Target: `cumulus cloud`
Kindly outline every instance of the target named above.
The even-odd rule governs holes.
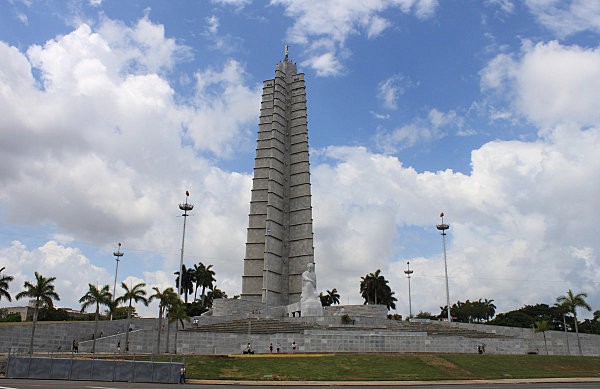
[[[390,131],[380,130],[376,135],[376,145],[386,153],[394,153],[400,150],[411,147],[421,142],[428,142],[440,139],[447,135],[447,126],[456,126],[460,128],[462,125],[463,119],[457,115],[455,111],[444,113],[434,108],[429,111],[427,118],[421,119],[417,119],[413,122]]]
[[[565,37],[579,32],[586,31],[600,32],[600,3],[594,0],[569,0],[565,1],[561,0],[527,0],[525,3],[538,22],[560,37]]]
[[[380,268],[398,292],[401,304],[406,304],[404,271],[407,259],[415,271],[413,307],[438,313],[445,300],[440,238],[435,229],[437,212],[444,210],[450,224],[448,254],[452,301],[476,298],[494,298],[500,309],[514,309],[526,303],[553,302],[558,292],[572,288],[589,292],[591,300],[598,304],[597,282],[600,248],[593,237],[594,217],[586,209],[600,194],[600,185],[595,177],[600,166],[600,158],[594,150],[600,145],[600,129],[556,128],[551,139],[532,142],[498,141],[488,143],[472,153],[472,172],[468,175],[448,171],[419,173],[394,157],[374,154],[364,148],[332,147],[322,151],[333,163],[315,166],[313,186],[316,248],[325,288],[336,287],[344,295],[355,296],[360,276]],[[430,230],[430,239],[423,241],[423,230]],[[416,248],[422,255],[410,254]],[[371,268],[364,269],[367,261]]]
[[[508,96],[514,110],[543,129],[564,123],[575,123],[584,126],[597,124],[600,119],[600,114],[596,107],[596,103],[600,97],[600,50],[596,48],[584,48],[576,46],[567,46],[555,41],[534,44],[526,40],[519,55],[501,54],[494,58],[481,73],[482,87],[498,93],[502,98]]]
[[[208,258],[220,274],[219,281],[231,286],[238,279],[239,267],[231,264],[243,257],[243,243],[235,245],[219,237],[226,236],[236,241],[244,242],[251,182],[250,176],[221,170],[211,161],[255,141],[248,128],[255,128],[260,88],[246,85],[243,66],[233,60],[220,67],[197,71],[194,98],[183,101],[175,97],[175,92],[166,76],[177,62],[189,56],[189,50],[164,35],[164,27],[153,23],[145,16],[132,26],[106,19],[95,29],[83,23],[70,33],[28,48],[26,52],[0,42],[0,166],[0,203],[4,221],[27,226],[46,225],[55,232],[46,238],[60,239],[62,246],[52,240],[29,249],[18,242],[4,249],[0,264],[20,263],[21,258],[30,258],[29,273],[41,269],[53,270],[58,279],[72,280],[77,275],[82,279],[75,292],[67,291],[61,281],[58,292],[69,296],[64,303],[71,305],[93,277],[107,278],[105,272],[98,272],[75,247],[83,242],[111,254],[112,244],[125,239],[143,265],[144,277],[157,285],[172,284],[172,272],[177,266],[181,227],[177,206],[186,188],[192,192],[194,201],[200,202],[188,226],[189,238],[187,264]],[[75,261],[90,272],[67,266],[46,267],[57,260]]]
[[[313,68],[319,76],[332,76],[344,73],[343,61],[350,55],[345,44],[346,40],[352,36],[366,34],[369,39],[376,38],[393,24],[383,16],[389,9],[396,8],[407,14],[413,14],[420,19],[426,19],[431,17],[437,8],[438,0],[400,0],[371,2],[367,3],[357,0],[337,0],[325,2],[315,2],[303,0],[272,0],[271,4],[285,7],[285,14],[294,20],[293,26],[289,28],[287,35],[290,42],[304,46],[306,50],[305,59],[300,62],[304,65]]]

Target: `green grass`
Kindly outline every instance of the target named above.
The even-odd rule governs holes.
[[[359,380],[380,381],[482,379],[529,378],[600,377],[600,357],[578,357],[525,355],[434,354],[345,354],[307,357],[299,356],[255,356],[239,357],[217,356],[186,356],[186,365],[188,377],[194,379],[229,380],[298,380],[321,381],[355,381]]]

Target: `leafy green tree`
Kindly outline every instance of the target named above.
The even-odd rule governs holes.
[[[75,320],[75,318],[69,315],[69,314],[65,309],[45,306],[41,306],[39,310],[38,315],[38,322],[45,321],[68,321]]]
[[[542,321],[535,321],[534,326],[535,332],[542,332],[544,339],[546,354],[548,355],[547,341],[546,339],[545,332],[552,329],[552,328],[548,321],[544,320]]]
[[[437,318],[434,316],[429,312],[419,311],[420,312],[415,315],[415,318],[420,319],[428,319],[432,320]]]
[[[213,290],[213,283],[216,282],[215,273],[212,269],[212,265],[205,266],[201,261],[198,265],[194,265],[194,277],[196,285],[194,296],[194,301],[196,298],[196,293],[199,287],[202,287],[201,298],[202,305],[206,306],[205,302],[206,294],[206,289]]]
[[[593,312],[593,320],[598,321],[600,321],[600,310],[597,310]]]
[[[331,303],[331,305],[339,305],[340,301],[340,296],[336,288],[331,289],[333,290],[326,290],[327,295],[329,300]]]
[[[3,315],[1,319],[0,317],[0,322],[20,322],[22,321],[21,316],[19,313],[10,313]]]
[[[57,277],[52,277],[46,278],[37,272],[35,272],[35,276],[36,280],[34,284],[27,281],[24,282],[24,290],[16,295],[16,299],[19,300],[23,298],[35,298],[31,337],[29,349],[29,354],[33,354],[33,347],[35,331],[40,306],[44,306],[53,307],[53,300],[60,300],[60,296],[56,293],[54,283]]]
[[[150,296],[150,299],[157,299],[159,302],[158,329],[157,338],[157,354],[160,354],[160,343],[162,327],[162,319],[168,306],[174,301],[178,299],[177,294],[172,287],[168,287],[162,291],[157,287],[151,288],[156,292]]]
[[[127,318],[128,314],[128,307],[124,306],[119,306],[118,307],[116,303],[113,305],[109,306],[109,308],[105,311],[105,315],[107,316],[111,316],[111,311],[113,320],[122,320]],[[139,316],[138,315],[135,307],[131,307],[131,317],[134,318],[138,318]]]
[[[496,309],[497,308],[493,303],[493,299],[488,300],[486,297],[483,302],[484,309],[485,315],[485,321],[487,322],[494,317]]]
[[[107,306],[111,304],[112,299],[112,295],[109,290],[109,285],[105,285],[100,289],[96,286],[92,284],[87,284],[89,285],[89,289],[85,295],[81,297],[79,301],[82,305],[81,311],[82,313],[90,306],[95,306],[94,325],[94,332],[91,352],[95,353],[96,340],[98,333],[98,322],[100,314],[100,306],[102,305]]]
[[[179,292],[180,277],[182,281],[181,288],[181,294],[183,294],[186,305],[188,301],[188,295],[194,292],[195,273],[193,268],[187,268],[183,263],[181,271],[175,272],[177,276],[176,281],[176,286]]]
[[[365,301],[364,304],[375,304],[386,305],[388,309],[396,309],[395,302],[398,300],[394,297],[394,293],[388,285],[389,281],[385,279],[379,268],[375,273],[370,273],[361,278],[360,289],[361,295]]]
[[[448,317],[447,313],[448,311],[448,306],[446,305],[444,306],[440,306],[440,314],[436,317],[441,320],[442,320]]]
[[[147,297],[145,297],[147,293],[143,288],[147,285],[144,283],[140,283],[133,286],[130,289],[125,282],[122,282],[121,287],[125,290],[124,294],[116,299],[117,304],[124,303],[128,303],[128,312],[126,324],[125,337],[125,350],[129,352],[129,336],[130,326],[132,311],[132,304],[133,302],[137,303],[141,302],[147,306],[149,302]]]
[[[340,300],[340,296],[336,288],[331,289],[333,290],[326,290],[325,295],[322,291],[319,295],[319,297],[321,301],[322,306],[330,306],[334,304],[339,304]]]
[[[585,333],[596,334],[600,334],[600,321],[596,320],[593,320],[587,319],[580,323],[580,324],[579,328],[580,332]]]
[[[576,312],[577,308],[583,308],[591,312],[591,307],[585,300],[587,297],[587,293],[581,292],[583,293],[574,294],[570,288],[566,294],[567,295],[562,295],[557,298],[557,303],[565,305],[569,310],[569,312],[573,313],[576,333],[580,355],[582,355],[582,351],[577,321],[577,316]]]
[[[331,304],[330,300],[329,302],[329,297],[328,295],[324,295],[323,292],[320,292],[319,294],[319,298],[322,306],[330,306]]]
[[[553,330],[563,330],[562,308],[558,305],[554,306],[550,306],[546,304],[536,304],[534,305],[525,305],[520,309],[498,314],[493,320],[489,320],[487,324],[525,328],[531,328],[536,321],[548,321]]]
[[[213,289],[208,292],[207,292],[204,306],[207,308],[211,308],[215,299],[227,298],[227,294],[223,291],[217,287],[213,287]]]
[[[9,287],[9,282],[13,281],[14,277],[9,275],[4,275],[0,274],[0,300],[3,297],[7,299],[8,301],[12,301],[12,297],[8,291]],[[0,268],[0,273],[4,271],[5,267],[1,267],[3,268]]]

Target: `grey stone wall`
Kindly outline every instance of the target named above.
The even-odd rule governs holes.
[[[241,352],[249,341],[257,352],[268,353],[269,343],[280,344],[282,352],[291,352],[290,345],[294,340],[298,346],[298,352],[441,352],[476,353],[477,345],[485,344],[487,353],[509,354],[546,353],[546,345],[550,355],[579,355],[576,334],[553,331],[545,332],[546,342],[542,333],[535,333],[529,329],[458,323],[449,324],[452,328],[466,330],[464,334],[451,335],[429,334],[425,332],[397,330],[385,330],[385,320],[378,317],[357,317],[354,325],[340,326],[340,316],[326,316],[317,318],[286,318],[281,320],[293,322],[309,321],[332,327],[328,330],[307,330],[303,333],[293,334],[280,333],[271,335],[214,333],[191,331],[179,331],[176,350],[180,353],[213,354],[229,354]],[[35,351],[57,351],[60,346],[62,351],[70,351],[73,338],[80,340],[80,353],[91,350],[90,338],[94,322],[41,323],[36,327]],[[135,353],[156,353],[157,331],[157,319],[141,319],[132,321],[134,330],[130,333],[130,352]],[[30,323],[6,323],[0,326],[0,352],[16,351],[25,352],[28,347],[31,328]],[[115,353],[119,338],[124,351],[124,321],[103,321],[99,326],[105,335],[97,340],[96,347],[97,353]],[[580,334],[583,355],[600,356],[600,335]],[[222,322],[237,318],[233,316],[218,317],[199,317],[200,324]],[[169,351],[173,352],[175,348],[175,324],[171,323],[170,336],[168,340]],[[167,345],[167,328],[161,335],[161,352],[165,352]],[[468,334],[468,330],[479,330],[479,335]]]

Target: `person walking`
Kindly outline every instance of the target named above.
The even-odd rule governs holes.
[[[182,366],[180,370],[180,374],[179,383],[181,384],[185,384],[186,376],[186,370],[185,366]]]

